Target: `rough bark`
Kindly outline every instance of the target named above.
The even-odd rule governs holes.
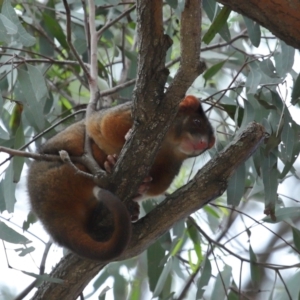
[[[275,35],[290,45],[296,48],[300,49],[300,2],[297,0],[250,0],[246,1],[234,0],[216,0],[219,2],[229,7],[233,10],[246,16],[251,19],[256,21],[263,26],[271,31]]]

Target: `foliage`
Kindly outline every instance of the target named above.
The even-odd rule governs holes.
[[[215,155],[252,121],[263,123],[269,138],[233,175],[229,182],[226,194],[193,215],[177,224],[141,255],[133,259],[108,265],[96,278],[89,290],[84,292],[87,297],[104,299],[106,293],[113,293],[115,299],[146,299],[152,297],[160,299],[180,298],[185,288],[189,299],[238,299],[239,294],[260,299],[298,299],[300,291],[297,266],[300,247],[298,185],[299,177],[300,126],[294,120],[298,112],[300,89],[300,74],[294,59],[300,60],[294,49],[252,20],[235,13],[211,0],[203,0],[203,42],[201,56],[208,69],[196,79],[188,92],[202,98],[218,135],[218,141],[215,151],[209,154]],[[66,30],[71,29],[71,42],[85,65],[89,63],[87,54],[88,40],[86,33],[86,11],[79,0],[69,1],[72,16],[70,29],[67,23],[67,16],[62,2],[51,0],[45,4],[35,1],[24,2],[3,0],[0,17],[0,115],[0,146],[32,152],[47,138],[82,116],[89,99],[88,84],[79,62],[70,49]],[[9,273],[22,278],[31,276],[40,280],[51,280],[60,284],[59,279],[47,276],[56,259],[47,259],[47,274],[44,274],[44,261],[38,239],[46,240],[47,236],[40,229],[27,207],[19,214],[16,203],[25,201],[24,177],[30,160],[19,155],[8,159],[1,153],[2,178],[0,184],[0,237],[4,242],[9,262],[15,269]],[[112,22],[133,5],[114,1],[96,0],[96,29],[104,28],[98,47],[98,86],[109,105],[130,100],[137,72],[136,13],[133,9],[117,22]],[[184,6],[184,0],[166,0],[163,11],[165,32],[172,38],[173,44],[168,53],[166,65],[170,68],[169,83],[178,67],[180,59],[179,39],[180,16]],[[173,184],[174,189],[185,183],[202,162],[201,158],[187,164]],[[153,199],[142,204],[145,212],[149,212],[156,203]],[[38,273],[33,262],[28,266],[30,254],[36,262],[43,260]],[[18,261],[27,263],[25,267],[17,267],[13,262],[19,256]],[[19,292],[26,287],[28,279],[22,286],[18,282]],[[17,269],[26,270],[21,276]]]

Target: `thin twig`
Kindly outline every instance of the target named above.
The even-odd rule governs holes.
[[[136,5],[133,5],[133,6],[125,11],[116,18],[105,25],[100,29],[97,32],[97,41],[100,38],[103,33],[103,32],[116,23],[125,16],[127,15],[136,8]]]
[[[90,75],[89,72],[84,63],[80,57],[72,42],[71,35],[71,14],[69,6],[67,2],[67,0],[63,0],[63,2],[66,12],[66,23],[67,37],[67,41],[70,48],[73,54],[76,58],[80,65],[87,78],[89,79]]]

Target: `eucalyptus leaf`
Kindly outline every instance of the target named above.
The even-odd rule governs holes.
[[[5,223],[0,221],[0,239],[1,239],[7,242],[15,244],[25,244],[30,243],[30,240],[29,240],[24,236],[20,234],[11,228],[6,225]]]
[[[243,196],[245,191],[245,187],[246,171],[245,164],[241,164],[230,178],[228,182],[227,191],[227,201],[228,205],[238,206]]]
[[[232,277],[232,268],[226,264],[225,264],[222,272],[218,273],[213,289],[210,300],[211,299],[225,299],[228,290],[230,285],[231,275]]]
[[[251,279],[254,284],[254,285],[258,285],[261,279],[261,270],[259,266],[255,264],[257,262],[257,258],[250,244],[249,247],[249,253],[250,265]]]
[[[244,22],[245,20],[245,25],[246,25],[249,37],[252,43],[255,47],[258,47],[260,43],[261,37],[260,25],[256,22],[244,16],[243,15]]]

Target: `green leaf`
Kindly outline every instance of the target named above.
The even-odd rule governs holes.
[[[149,285],[150,291],[154,292],[156,285],[157,287],[158,280],[163,270],[163,265],[162,267],[161,262],[165,257],[165,251],[162,247],[160,243],[160,241],[157,241],[147,249],[147,255],[148,269]]]
[[[128,284],[124,277],[122,275],[116,274],[113,276],[114,280],[113,291],[114,299],[118,299],[123,300],[127,299],[128,290],[127,285]]]
[[[252,281],[255,285],[259,283],[261,279],[261,270],[259,266],[255,264],[257,261],[257,259],[255,253],[254,253],[252,248],[250,244],[249,247],[249,258],[251,262],[250,261],[250,265],[251,279]]]
[[[210,206],[207,205],[202,208],[206,211],[205,212],[218,219],[220,219],[220,216],[214,208]]]
[[[291,98],[291,103],[294,105],[298,103],[299,103],[300,97],[300,74],[298,74],[297,78],[294,84],[291,97],[292,99]]]
[[[247,197],[249,199],[254,196],[256,195],[264,192],[264,188],[262,179],[261,177],[257,177],[253,186],[253,187]]]
[[[94,282],[93,285],[93,290],[89,293],[91,294],[86,295],[86,298],[88,298],[95,293],[96,290],[98,290],[98,288],[104,284],[108,277],[109,279],[110,275],[110,274],[107,269],[103,269],[100,274]],[[100,294],[101,296],[103,292],[104,296],[106,292],[105,293],[106,288],[103,288]]]
[[[271,78],[278,78],[279,76],[276,72],[276,70],[272,61],[270,58],[266,58],[268,59],[264,59],[260,62],[259,63],[260,68],[265,74]]]
[[[36,127],[37,130],[42,130],[44,126],[45,120],[43,113],[43,104],[40,98],[43,88],[36,90],[36,83],[34,83],[35,76],[31,77],[29,73],[19,68],[18,86],[16,87],[16,91],[21,98],[25,97],[26,101],[24,101],[24,113],[29,123]],[[37,81],[42,84],[44,78],[40,72],[40,77]]]
[[[205,79],[205,84],[206,82],[206,81],[210,79],[221,70],[224,65],[226,61],[221,61],[223,62],[220,62],[214,65],[204,72],[206,73],[203,74],[203,78]]]
[[[210,279],[212,275],[212,269],[210,261],[208,257],[207,256],[203,263],[203,267],[201,275],[197,283],[198,290],[197,291],[196,299],[202,299],[205,289],[202,289],[206,286],[207,286]]]
[[[265,157],[262,153],[261,157],[262,165],[262,175],[265,191],[265,205],[270,209],[274,208],[277,200],[278,175],[277,164],[277,157],[271,151],[267,157]]]
[[[163,270],[158,280],[157,284],[153,293],[153,298],[158,297],[161,293],[163,289],[170,272],[172,268],[172,259],[170,258],[167,262],[163,269]]]
[[[248,64],[249,68],[249,73],[247,77],[247,82],[246,80],[245,86],[248,87],[248,91],[246,91],[250,94],[255,94],[260,83],[262,76],[258,66],[257,62],[252,62]]]
[[[204,43],[209,44],[215,36],[222,28],[226,23],[229,16],[231,12],[231,10],[229,7],[225,6],[224,6],[218,14],[212,23],[210,27],[202,39]]]
[[[242,121],[244,117],[244,109],[241,108],[236,105],[229,105],[221,103],[218,104],[225,110],[225,111],[232,120],[235,120],[236,118],[236,114],[238,111],[238,116],[236,121],[238,126],[240,127],[242,123]]]
[[[245,99],[244,100],[244,109],[243,120],[241,125],[239,131],[240,132],[245,128],[249,125],[248,124],[254,120],[255,114],[254,110],[250,102]]]
[[[197,265],[198,264],[200,264],[202,262],[203,258],[201,246],[201,241],[199,233],[197,229],[193,223],[189,219],[187,222],[187,232],[189,236],[193,243],[195,252],[196,252],[198,259]]]
[[[0,19],[2,22],[6,30],[6,33],[9,35],[13,35],[17,33],[18,29],[17,25],[15,24],[11,21],[5,16],[2,14],[0,14]]]
[[[11,5],[9,1],[10,0],[4,0],[1,11],[4,16],[17,26],[18,30],[18,31],[15,35],[16,40],[21,42],[24,46],[28,47],[34,45],[35,41],[36,41],[34,37],[27,33],[27,32],[24,28],[19,20],[19,18],[14,9]]]
[[[292,68],[294,63],[295,48],[288,46],[285,42],[281,41],[280,40],[281,48],[281,52],[274,55],[276,69],[278,74],[282,77],[285,77],[286,74],[291,71]]]
[[[169,4],[172,9],[176,9],[178,5],[178,0],[166,0],[167,4]]]
[[[73,44],[76,50],[80,55],[84,53],[87,49],[87,43],[85,39],[82,39],[79,38],[75,39],[75,40]]]
[[[245,25],[246,25],[249,37],[252,43],[255,47],[258,47],[260,43],[261,38],[261,34],[260,27],[258,23],[244,16],[243,15],[244,22],[245,20]]]
[[[291,161],[293,156],[293,152],[295,141],[295,135],[293,126],[292,126],[294,121],[292,119],[288,110],[286,108],[284,116],[284,123],[281,135],[281,139],[283,143],[282,147],[281,148],[282,150],[281,157],[284,161],[285,162]]]
[[[43,13],[43,19],[44,23],[47,28],[47,29],[58,41],[63,48],[69,52],[70,51],[69,48],[68,44],[66,40],[66,37],[58,21],[50,15],[47,13]]]
[[[299,135],[300,131],[299,129],[299,125],[295,124],[295,122],[293,122],[292,127],[293,127],[294,137],[294,145],[293,149],[292,156],[291,160],[286,162],[285,163],[284,158],[285,157],[281,158],[281,155],[283,151],[279,152],[280,157],[285,164],[284,163],[284,167],[279,177],[281,179],[285,177],[289,171],[291,171],[294,163],[298,157],[300,152],[300,144]]]
[[[227,201],[228,205],[238,206],[242,197],[243,197],[245,191],[245,187],[246,171],[245,165],[244,163],[238,167],[235,172],[230,178],[228,182],[227,193]]]
[[[38,279],[39,282],[43,282],[44,281],[60,284],[64,284],[66,282],[63,280],[58,278],[54,278],[47,274],[43,274],[43,275],[33,273],[24,271],[21,271],[25,274],[33,277],[37,279]]]
[[[19,256],[22,257],[26,256],[26,255],[31,253],[36,249],[33,247],[30,247],[26,248],[19,248],[14,250],[17,252],[19,252]]]
[[[14,172],[13,178],[13,182],[15,183],[19,182],[23,168],[24,163],[25,159],[24,157],[15,156],[12,160],[13,162],[13,174]],[[18,149],[25,144],[24,130],[23,127],[22,122],[21,122],[16,132],[15,139],[14,148],[17,149]]]
[[[296,247],[299,252],[300,252],[300,231],[296,228],[292,226],[293,239],[295,247]]]
[[[214,20],[213,19],[215,15],[215,13],[217,9],[217,2],[213,0],[203,0],[202,2],[203,8],[205,12],[210,20]]]
[[[232,274],[232,268],[229,266],[225,264],[222,272],[218,273],[213,289],[210,300],[211,299],[225,299],[227,292],[229,288],[231,278]],[[225,291],[224,289],[225,287]]]
[[[5,223],[0,221],[0,239],[1,239],[7,242],[15,244],[26,244],[32,242],[29,240],[24,236],[20,234],[11,228],[6,225]]]
[[[264,222],[271,223],[276,223],[298,217],[300,214],[300,207],[294,206],[296,207],[284,207],[275,209],[275,213],[276,219],[275,221],[273,220],[268,216],[267,216],[264,218],[263,219]]]
[[[0,115],[1,117],[4,103],[3,98],[0,92]]]
[[[23,222],[23,224],[22,229],[24,230],[28,230],[31,224],[35,224],[33,223],[37,222],[37,218],[35,214],[31,211],[28,211],[30,212],[28,213],[26,221]]]
[[[29,64],[27,64],[28,73],[31,85],[35,95],[35,99],[39,102],[42,102],[44,105],[45,100],[48,95],[48,91],[44,77],[40,70],[36,67]]]
[[[14,210],[14,205],[16,202],[15,193],[16,185],[13,181],[13,166],[12,162],[11,162],[6,170],[5,175],[2,186],[3,188],[3,193],[6,205],[6,208],[9,213],[13,212]]]
[[[215,17],[221,10],[221,6],[219,6],[215,0],[203,0],[202,3],[203,8],[207,15],[211,22],[212,21],[213,21]],[[225,41],[229,41],[231,38],[230,31],[227,23],[220,29],[219,33],[220,35]],[[183,3],[186,1],[182,1]]]
[[[172,241],[176,243],[175,244],[172,250],[170,255],[173,256],[175,256],[181,249],[184,242],[184,239],[183,238],[179,238]]]

